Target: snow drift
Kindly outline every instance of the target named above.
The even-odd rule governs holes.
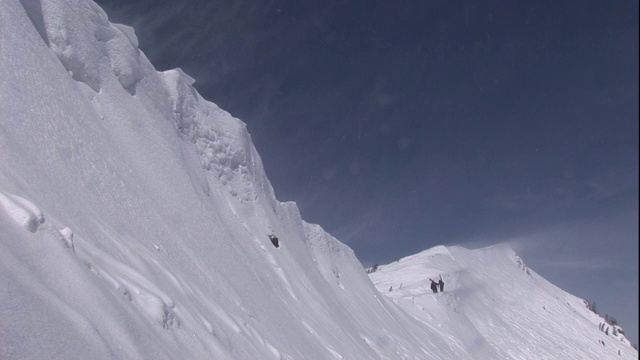
[[[481,354],[516,356],[524,333],[537,335],[556,348],[568,348],[567,354],[611,354],[614,348],[585,340],[599,338],[600,333],[561,337],[548,329],[508,328],[516,335],[494,334],[479,325],[485,319],[472,311],[483,304],[474,294],[474,278],[462,278],[452,289],[469,294],[450,304],[423,293],[417,302],[432,302],[433,315],[419,314],[401,298],[389,299],[377,291],[351,250],[317,226],[304,223],[295,204],[278,202],[244,124],[202,97],[192,87],[194,80],[178,69],[158,73],[138,47],[136,35],[131,27],[110,23],[104,11],[91,0],[0,0],[0,284],[0,359],[475,359]],[[451,317],[451,327],[433,326],[438,314],[450,314],[451,305],[465,310],[465,316]],[[561,319],[569,330],[589,315],[581,313]],[[633,348],[620,346],[623,358],[638,358]],[[278,249],[272,245],[269,235],[276,235],[280,241]],[[473,339],[484,339],[479,353]],[[497,302],[517,300],[494,295]],[[496,310],[490,320],[503,319]]]

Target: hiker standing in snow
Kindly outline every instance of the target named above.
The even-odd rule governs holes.
[[[440,292],[443,292],[444,290],[444,283],[442,279],[442,277],[440,274],[440,278],[438,283]]]
[[[434,281],[435,280],[429,279],[431,282],[431,290],[432,290],[434,294],[438,292],[438,284]]]

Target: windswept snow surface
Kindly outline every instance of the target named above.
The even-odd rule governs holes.
[[[623,339],[617,343],[597,331],[597,319],[582,310],[579,299],[571,298],[538,277],[513,284],[526,294],[502,298],[494,288],[487,290],[479,268],[468,271],[445,255],[442,265],[432,264],[426,267],[444,275],[452,292],[436,296],[421,292],[419,272],[391,299],[377,291],[350,249],[315,225],[304,223],[295,204],[277,201],[244,123],[202,98],[192,86],[194,80],[178,69],[158,73],[137,46],[137,39],[131,27],[110,23],[104,11],[91,0],[0,0],[0,291],[0,359],[477,359],[484,354],[489,358],[537,358],[535,350],[547,354],[609,356],[619,348],[623,358],[638,358]],[[493,295],[507,315],[498,316],[498,308],[485,311]],[[523,308],[523,304],[543,304],[549,309]],[[270,234],[279,237],[280,248],[271,245]],[[507,271],[508,255],[495,271]],[[516,322],[514,312],[524,312],[526,321]],[[552,316],[563,316],[552,327]]]
[[[605,323],[603,318],[589,310],[585,301],[567,293],[545,280],[532,270],[505,244],[471,251],[461,247],[447,247],[439,246],[379,267],[369,275],[375,286],[416,319],[444,335],[449,335],[452,345],[462,347],[478,359],[638,359],[638,353],[624,336],[622,329]],[[430,287],[431,279],[437,282],[441,276],[445,284],[443,292],[433,293]]]

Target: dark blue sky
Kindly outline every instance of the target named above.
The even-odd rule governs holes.
[[[113,21],[134,26],[142,49],[159,71],[179,67],[197,80],[195,86],[202,95],[246,122],[279,200],[296,200],[305,219],[319,224],[352,247],[364,265],[388,262],[439,244],[461,244],[472,248],[509,240],[533,269],[571,293],[597,302],[600,310],[627,321],[620,321],[635,343],[638,339],[638,1],[332,1],[157,1],[98,0]]]

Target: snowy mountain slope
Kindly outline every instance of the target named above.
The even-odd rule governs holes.
[[[350,249],[317,226],[303,221],[295,204],[278,202],[244,124],[201,97],[192,86],[195,81],[178,69],[158,73],[138,48],[132,28],[110,23],[102,10],[91,0],[0,0],[0,284],[0,359],[457,359],[506,358],[529,340],[492,335],[481,314],[476,312],[494,292],[482,292],[482,276],[449,278],[454,270],[445,272],[448,284],[458,295],[443,304],[441,298],[423,294],[406,280],[402,291],[411,289],[419,306],[432,309],[424,313],[404,296],[388,298],[377,291]],[[580,335],[556,335],[567,342],[567,352],[606,354],[599,343],[583,345]],[[433,271],[444,272],[462,265],[445,256]],[[268,237],[275,233],[281,245],[275,248]],[[548,331],[524,322],[536,334]],[[638,358],[629,349],[622,358]],[[550,343],[554,335],[540,335]],[[577,321],[567,317],[567,325]],[[533,312],[527,318],[537,321]]]
[[[377,268],[370,276],[376,287],[417,319],[452,336],[462,344],[468,344],[477,358],[504,359],[592,359],[619,358],[637,359],[638,354],[621,332],[619,327],[606,324],[603,318],[587,309],[585,301],[567,293],[545,280],[532,270],[506,245],[498,245],[476,250],[468,250],[461,247],[436,247]],[[430,279],[437,281],[441,275],[445,283],[444,291],[434,294],[430,288]]]
[[[295,204],[277,202],[243,123],[204,99],[191,86],[193,80],[177,69],[158,74],[140,50],[131,28],[109,23],[106,14],[91,0],[0,0],[0,257],[2,285],[0,292],[0,358],[155,359],[399,359],[471,358],[464,350],[449,348],[443,335],[425,328],[377,293],[350,249],[325,233],[320,227],[303,223]],[[279,236],[281,247],[275,248],[269,240],[270,233]]]

